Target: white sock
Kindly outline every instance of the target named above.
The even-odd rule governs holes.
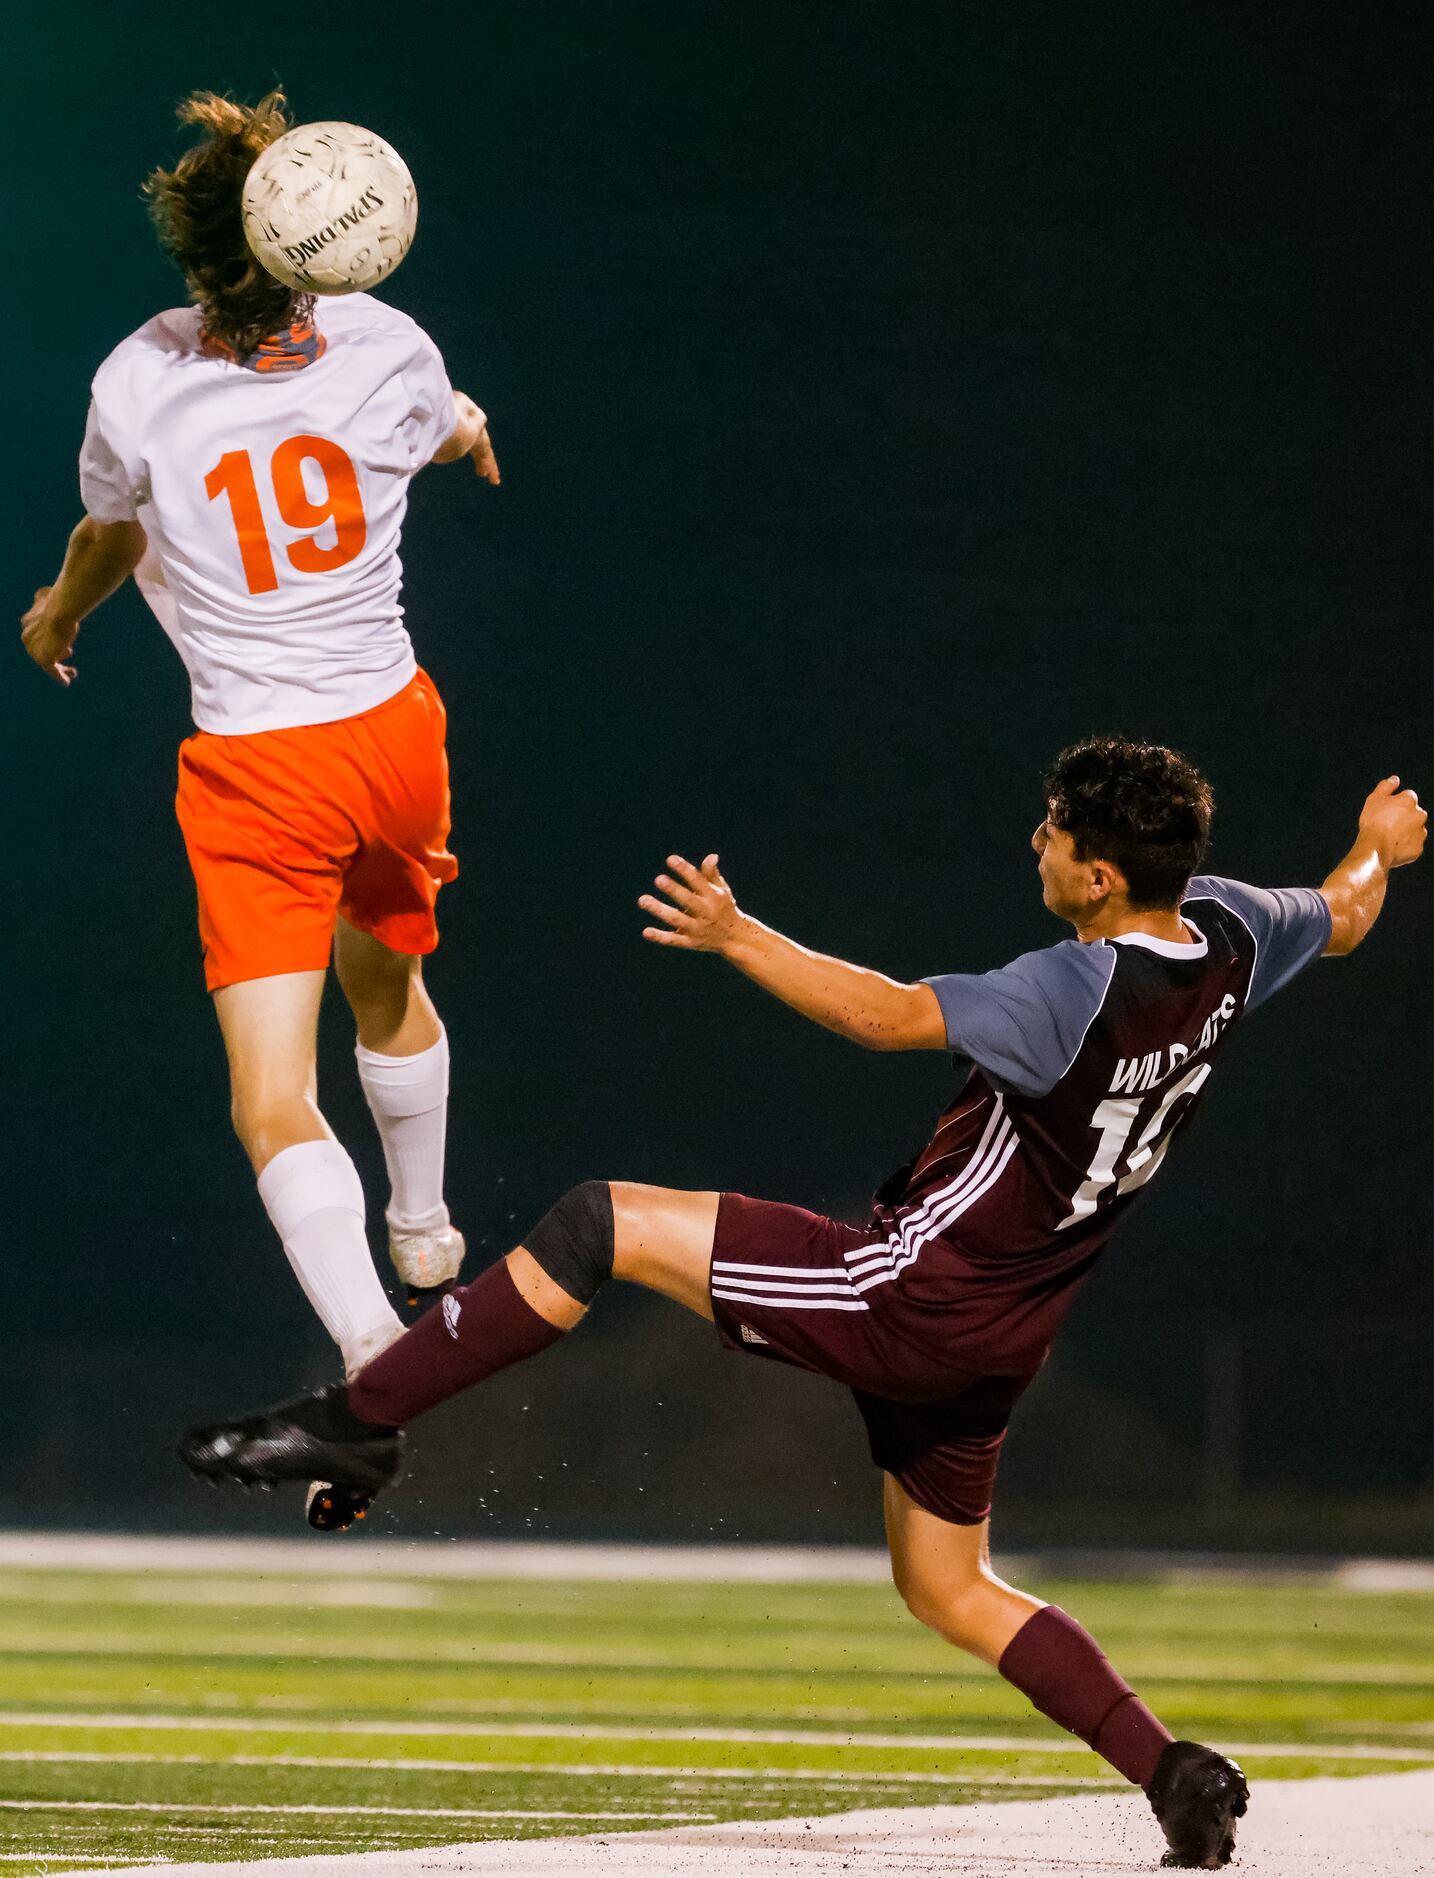
[[[386,1055],[355,1045],[359,1077],[382,1141],[392,1195],[385,1215],[391,1228],[400,1232],[438,1231],[450,1223],[443,1190],[449,1075],[449,1051],[446,1033],[441,1031],[436,1044],[410,1057]]]
[[[364,1198],[360,1179],[350,1157],[336,1141],[326,1139],[301,1143],[281,1151],[266,1165],[258,1180],[259,1193],[305,1295],[342,1352],[347,1373],[352,1373],[401,1332],[402,1326],[379,1281],[364,1231]]]

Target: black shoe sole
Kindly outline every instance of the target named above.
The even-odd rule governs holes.
[[[374,1495],[368,1492],[316,1481],[311,1486],[306,1502],[306,1518],[310,1527],[320,1532],[346,1532],[357,1521],[364,1521],[372,1505]]]
[[[460,1280],[456,1275],[455,1278],[437,1286],[429,1287],[421,1287],[410,1285],[406,1287],[406,1306],[417,1317],[423,1314],[459,1284]]]

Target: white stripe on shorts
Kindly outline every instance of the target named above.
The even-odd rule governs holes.
[[[800,1296],[758,1296],[750,1294],[728,1292],[713,1285],[712,1295],[735,1304],[760,1305],[765,1308],[808,1309],[835,1311],[866,1312],[869,1308],[865,1301],[857,1298],[831,1299],[808,1295]]]
[[[922,1248],[986,1193],[999,1179],[1019,1142],[999,1094],[972,1157],[954,1179],[928,1196],[886,1240],[857,1245],[844,1254],[844,1265],[810,1268],[712,1260],[712,1295],[725,1301],[773,1308],[863,1311],[870,1308],[859,1294],[897,1277],[918,1258]]]
[[[751,1274],[759,1276],[815,1278],[845,1278],[848,1274],[845,1266],[819,1267],[799,1267],[759,1264],[749,1264],[713,1259],[711,1268],[714,1273],[735,1274]]]
[[[850,1271],[844,1266],[814,1267],[809,1268],[713,1260],[712,1295],[730,1302],[783,1308],[865,1311],[870,1307],[854,1295]]]
[[[853,1288],[849,1280],[845,1285],[823,1282],[804,1284],[794,1281],[759,1280],[724,1277],[714,1281],[714,1290],[719,1283],[727,1291],[749,1295],[768,1296],[783,1292],[844,1297],[851,1297]]]

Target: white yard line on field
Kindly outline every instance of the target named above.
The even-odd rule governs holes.
[[[1381,1595],[1393,1593],[1434,1592],[1434,1562],[1426,1559],[1351,1559],[1340,1564],[1332,1574],[1332,1583],[1342,1590]]]
[[[400,1581],[287,1579],[262,1577],[147,1580],[143,1578],[119,1579],[107,1584],[100,1600],[93,1584],[64,1577],[0,1578],[0,1603],[94,1604],[99,1602],[215,1607],[275,1607],[290,1611],[320,1607],[428,1610],[440,1607],[444,1593],[437,1585]]]
[[[473,1723],[283,1720],[203,1715],[13,1711],[0,1711],[0,1728],[159,1731],[191,1731],[349,1736],[552,1739],[722,1743],[962,1752],[991,1752],[1068,1755],[1083,1752],[1072,1739],[971,1734],[911,1734],[844,1731],[697,1727],[668,1729],[627,1725],[545,1724],[499,1721],[490,1726]],[[1270,1756],[1335,1759],[1434,1761],[1434,1748],[1351,1744],[1321,1742],[1233,1744],[1232,1751]]]
[[[432,1772],[580,1776],[610,1778],[703,1779],[754,1781],[795,1781],[846,1786],[853,1783],[930,1785],[1047,1787],[1057,1784],[1124,1786],[1119,1777],[1057,1775],[1045,1778],[1001,1773],[917,1772],[802,1768],[615,1764],[587,1762],[470,1761],[426,1758],[376,1759],[328,1756],[221,1756],[42,1751],[0,1751],[0,1763],[82,1765],[119,1765],[334,1769],[374,1772]]]
[[[891,1568],[885,1550],[870,1547],[650,1546],[502,1542],[410,1542],[365,1537],[356,1543],[341,1540],[343,1573],[423,1578],[620,1581],[885,1583]],[[309,1539],[159,1538],[104,1534],[0,1533],[0,1567],[89,1571],[256,1572],[331,1577],[337,1562],[333,1546],[316,1548]]]
[[[693,1821],[713,1819],[712,1813],[695,1811],[646,1811],[565,1809],[473,1809],[463,1808],[259,1803],[227,1804],[59,1799],[0,1799],[0,1809],[11,1811],[143,1812],[165,1814],[193,1814],[234,1816],[307,1815],[418,1818],[544,1820],[551,1819],[625,1821],[640,1820]]]
[[[412,1542],[370,1535],[316,1547],[309,1539],[180,1537],[58,1532],[0,1533],[0,1567],[28,1570],[284,1573],[323,1578],[338,1568],[346,1575],[422,1578],[743,1583],[886,1583],[891,1569],[884,1549],[863,1546],[625,1545],[514,1541]],[[1256,1581],[1261,1583],[1324,1582],[1355,1592],[1434,1591],[1434,1563],[1425,1559],[1310,1559],[1260,1555],[1073,1551],[999,1557],[1004,1571],[1028,1575],[1118,1576],[1167,1583]]]
[[[119,1638],[104,1632],[36,1633],[32,1627],[8,1637],[0,1629],[0,1655],[211,1661],[217,1658],[344,1662],[349,1665],[424,1662],[473,1668],[520,1666],[580,1670],[669,1672],[680,1668],[699,1676],[716,1666],[710,1659],[675,1659],[671,1648],[638,1649],[618,1640],[609,1645],[519,1642],[446,1643],[435,1639],[359,1639],[345,1635],[288,1642],[208,1635],[187,1643],[174,1638]],[[1323,1668],[1283,1668],[1275,1675],[1248,1675],[1231,1666],[1142,1670],[1144,1681],[1163,1679],[1225,1687],[1232,1683],[1425,1687],[1434,1677],[1428,1664],[1337,1663]],[[728,1659],[723,1669],[748,1669],[754,1676],[771,1673],[771,1662],[734,1664]],[[874,1664],[868,1673],[878,1677],[881,1669]]]

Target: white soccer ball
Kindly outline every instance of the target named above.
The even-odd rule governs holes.
[[[413,180],[404,161],[386,141],[367,129],[343,122],[331,121],[295,126],[264,150],[246,175],[242,197],[243,226],[248,245],[264,269],[292,290],[322,294],[341,294],[370,289],[389,275],[408,253],[416,227],[417,201]]]

